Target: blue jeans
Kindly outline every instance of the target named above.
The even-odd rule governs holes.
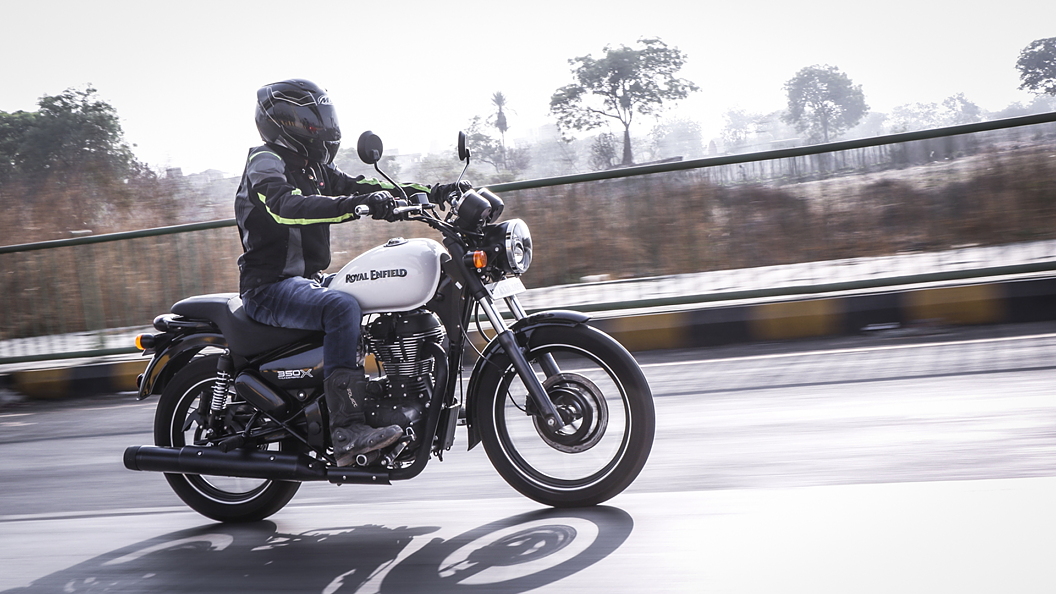
[[[329,377],[335,368],[358,368],[357,354],[360,337],[361,309],[357,300],[350,294],[328,289],[332,275],[320,283],[304,277],[294,277],[252,289],[242,295],[243,306],[249,317],[260,323],[287,328],[321,331],[325,332],[323,349],[325,377]]]

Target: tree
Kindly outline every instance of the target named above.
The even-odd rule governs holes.
[[[635,114],[646,116],[658,114],[666,102],[681,100],[700,88],[690,81],[675,77],[687,58],[679,49],[669,47],[659,39],[639,39],[639,49],[622,46],[615,48],[606,45],[603,57],[596,59],[588,55],[569,60],[576,82],[558,89],[551,97],[550,112],[557,117],[559,126],[564,134],[573,129],[583,131],[597,128],[607,121],[616,119],[623,127],[623,142],[622,165],[633,164],[630,130]]]
[[[699,157],[704,155],[704,148],[702,142],[702,130],[700,124],[694,121],[682,118],[675,118],[657,124],[650,132],[649,137],[653,152],[652,159],[660,159],[676,157],[691,158]]]
[[[892,131],[897,132],[903,132],[920,130],[978,122],[982,119],[982,110],[973,102],[967,99],[962,92],[944,99],[941,104],[933,103],[919,103],[896,106],[892,111],[890,120]]]
[[[483,129],[483,124],[480,116],[474,116],[466,128],[467,146],[470,150],[474,160],[478,160],[492,165],[497,173],[501,172],[503,168],[503,148],[499,141],[488,135]]]
[[[448,150],[441,154],[429,154],[422,157],[416,165],[416,170],[411,172],[409,177],[427,182],[434,180],[438,182],[457,179],[463,168],[463,163],[459,162],[454,154]]]
[[[1040,94],[1046,94],[1056,96],[1056,37],[1035,40],[1022,50],[1016,64],[1022,83],[1018,88]]]
[[[959,93],[945,99],[942,104],[943,108],[944,120],[944,125],[958,125],[978,122],[983,119],[982,109],[976,104],[965,97],[963,93]]]
[[[989,114],[992,119],[999,119],[1023,116],[1028,115],[1045,113],[1056,111],[1056,96],[1044,95],[1036,95],[1030,103],[1025,104],[1018,102],[1011,103],[1003,109]]]
[[[916,103],[896,106],[892,110],[890,118],[890,125],[893,132],[897,133],[937,128],[942,125],[942,117],[937,103]]]
[[[800,133],[807,133],[810,140],[826,142],[856,125],[869,110],[860,85],[854,85],[848,76],[836,67],[815,65],[802,69],[783,86],[788,95],[788,113],[783,119],[794,126]]]
[[[590,157],[589,162],[592,169],[596,171],[606,170],[615,167],[617,156],[616,140],[614,135],[610,133],[602,133],[597,136],[592,143],[590,149]]]
[[[507,170],[515,178],[519,177],[531,166],[532,148],[530,144],[527,145],[516,146],[505,149],[504,154],[504,159]]]
[[[740,109],[730,109],[723,115],[724,125],[720,135],[727,153],[733,152],[747,144],[750,137],[756,133],[759,119],[763,116]]]
[[[89,85],[85,90],[68,89],[58,96],[43,96],[38,103],[40,110],[34,113],[1,114],[0,118],[14,123],[16,137],[6,139],[5,146],[11,152],[3,154],[3,161],[12,163],[14,168],[37,181],[56,175],[66,177],[77,174],[109,175],[119,178],[129,176],[140,168],[129,147],[123,140],[123,134],[116,111],[111,105],[95,96],[96,90]]]
[[[0,206],[17,210],[20,216],[0,224],[0,237],[18,237],[20,242],[52,237],[69,229],[91,229],[102,232],[175,223],[182,213],[193,209],[197,195],[188,200],[175,199],[181,190],[167,180],[162,180],[144,164],[138,161],[125,141],[117,112],[109,103],[98,98],[95,89],[89,85],[81,89],[70,88],[58,95],[40,97],[37,111],[0,112]]]
[[[503,168],[506,168],[506,157],[505,132],[509,129],[506,116],[504,109],[506,105],[506,98],[502,92],[495,92],[492,97],[492,103],[497,107],[497,112],[493,117],[492,123],[500,133],[501,159],[503,163]]]
[[[482,120],[479,116],[474,116],[465,130],[467,137],[467,146],[471,151],[474,160],[490,164],[495,170],[495,175],[485,179],[489,183],[499,183],[515,179],[528,168],[531,160],[531,150],[527,147],[516,147],[507,149],[500,141],[492,137],[485,132]]]
[[[0,112],[0,186],[19,174],[22,168],[23,154],[23,148],[29,131],[35,123],[38,114],[20,111],[13,113]]]

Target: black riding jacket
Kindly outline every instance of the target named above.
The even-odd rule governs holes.
[[[391,184],[362,176],[352,177],[333,166],[315,164],[283,148],[266,145],[250,149],[242,179],[235,198],[235,212],[244,252],[238,259],[240,274],[240,293],[293,276],[311,277],[328,267],[331,261],[329,225],[357,218],[351,211],[370,193],[380,190],[394,190]],[[427,187],[412,184],[407,187],[416,191],[428,191]]]

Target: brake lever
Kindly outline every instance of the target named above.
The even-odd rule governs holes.
[[[393,215],[400,216],[405,214],[416,213],[421,214],[424,209],[434,209],[437,205],[430,203],[426,204],[418,204],[393,208]],[[354,207],[354,214],[358,217],[366,217],[372,215],[372,209],[364,204]]]
[[[421,214],[423,207],[422,205],[411,205],[404,207],[398,207],[393,210],[393,214],[398,216],[415,212]]]

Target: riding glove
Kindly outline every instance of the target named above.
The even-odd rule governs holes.
[[[396,202],[393,196],[387,192],[383,191],[378,191],[367,195],[361,199],[359,203],[370,207],[373,219],[378,220],[386,220],[391,222],[395,219],[393,212],[396,207]]]
[[[473,186],[471,182],[464,180],[460,182],[451,184],[436,184],[431,187],[429,195],[429,201],[434,204],[443,205],[450,202],[452,194],[464,192],[470,190]]]

